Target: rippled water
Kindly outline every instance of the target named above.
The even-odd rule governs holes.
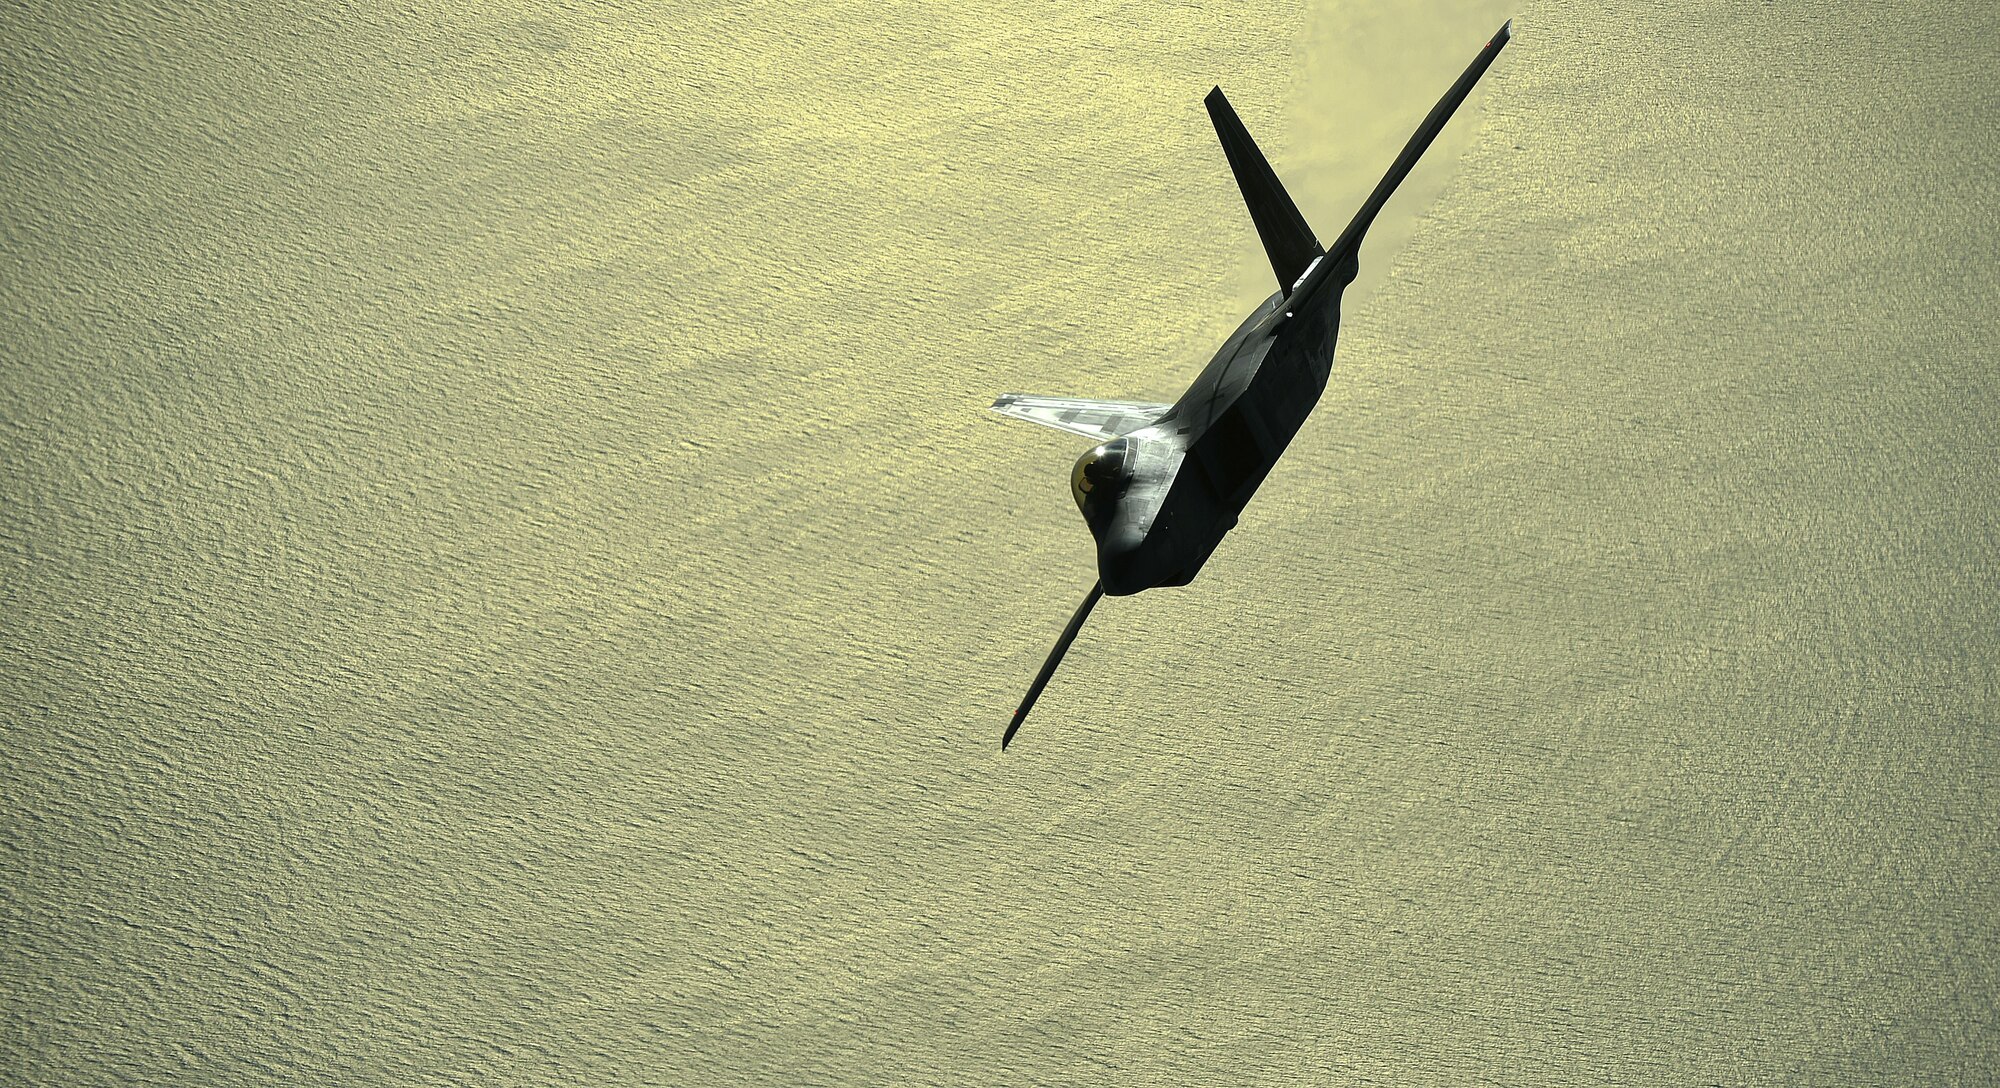
[[[1978,1081],[1994,1062],[2000,974],[1996,372],[1994,9],[1975,3],[1794,13],[1759,6],[1430,3],[1418,10],[874,5],[230,13],[71,5],[4,16],[0,305],[5,759],[5,1065],[20,1083],[1877,1083]],[[1005,717],[1093,573],[1064,477],[1079,443],[982,412],[1001,390],[1170,400],[1269,278],[1198,99],[1222,82],[1322,235],[1331,237],[1450,78],[1508,13],[1516,39],[1370,240],[1328,396],[1195,585],[1105,603],[1011,752],[996,750]]]

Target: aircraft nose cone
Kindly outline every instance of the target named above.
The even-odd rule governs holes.
[[[1113,526],[1100,543],[1098,554],[1100,581],[1107,595],[1129,595],[1150,587],[1155,583],[1148,568],[1148,551],[1145,547],[1145,533],[1131,525],[1119,524]]]

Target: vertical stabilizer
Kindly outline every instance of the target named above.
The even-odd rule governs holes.
[[[1218,86],[1204,100],[1231,168],[1282,289],[1289,296],[1293,286],[1323,251],[1312,231]]]

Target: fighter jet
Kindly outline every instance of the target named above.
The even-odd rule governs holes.
[[[1486,44],[1417,129],[1397,159],[1332,246],[1323,248],[1218,86],[1204,101],[1280,287],[1242,322],[1179,400],[1170,405],[1007,394],[994,401],[993,411],[1100,440],[1076,461],[1071,476],[1072,494],[1096,542],[1099,577],[1062,633],[1002,736],[1003,751],[1012,740],[1095,605],[1105,594],[1122,595],[1189,583],[1209,558],[1316,404],[1329,378],[1338,327],[1341,296],[1358,273],[1358,249],[1374,218],[1509,40],[1511,19]]]

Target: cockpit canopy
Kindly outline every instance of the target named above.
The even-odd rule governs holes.
[[[1132,458],[1130,439],[1120,437],[1093,448],[1078,458],[1072,473],[1072,494],[1086,521],[1095,528],[1109,519],[1128,477]]]

